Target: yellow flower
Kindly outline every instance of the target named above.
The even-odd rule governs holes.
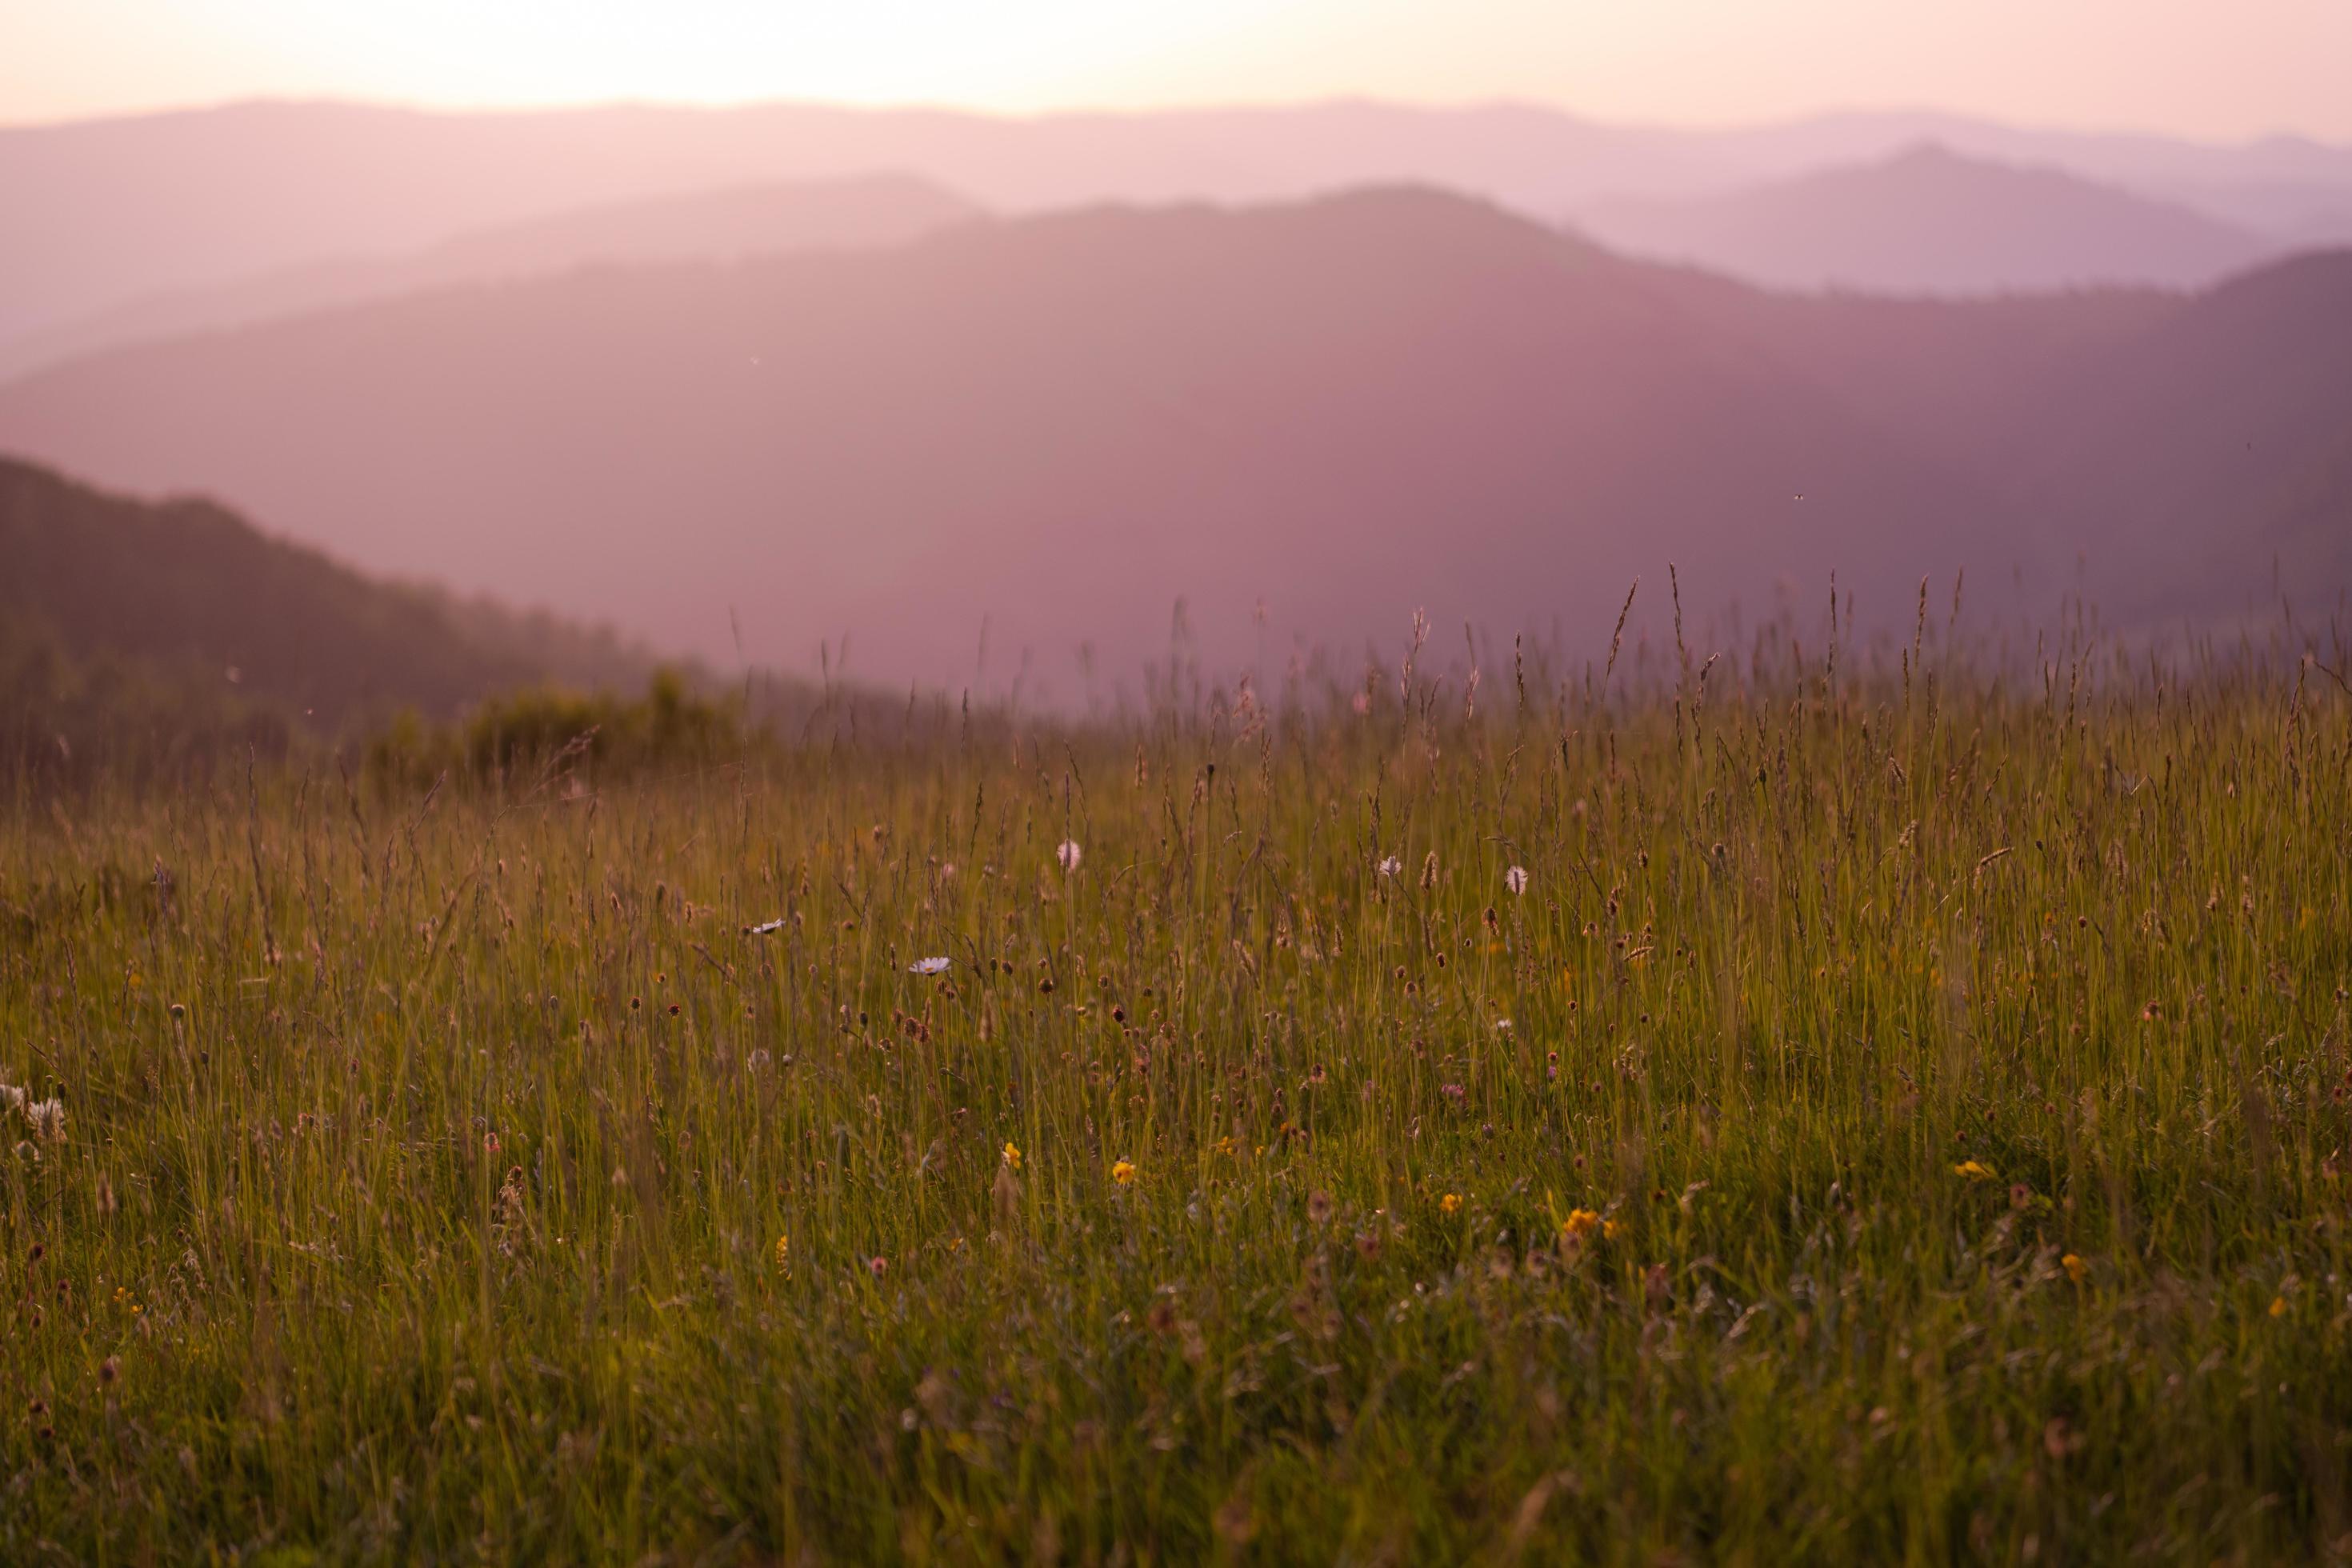
[[[1611,1219],[1601,1222],[1601,1235],[1604,1240],[1615,1240],[1622,1230],[1622,1223]]]
[[[1559,1226],[1563,1237],[1580,1242],[1587,1239],[1603,1225],[1598,1212],[1580,1207],[1571,1209]]]
[[[1137,1169],[1130,1161],[1121,1160],[1115,1163],[1111,1170],[1112,1180],[1121,1186],[1130,1184],[1136,1180]]]
[[[789,1271],[789,1242],[788,1234],[780,1234],[775,1243],[774,1251],[776,1265],[780,1271]]]
[[[2283,1297],[2274,1297],[2268,1309],[2268,1314],[2274,1319],[2286,1315],[2288,1308]]]
[[[1995,1173],[1990,1168],[1972,1159],[1953,1165],[1954,1173],[1973,1182],[1982,1182],[1994,1179]]]
[[[1004,1143],[1002,1152],[1003,1163],[1007,1169],[1016,1173],[1022,1168],[1023,1157],[1022,1152],[1016,1144],[1009,1141]]]
[[[1220,1155],[1232,1156],[1236,1152],[1234,1138],[1228,1135],[1220,1137],[1213,1146],[1214,1152]]]
[[[1449,1192],[1441,1196],[1439,1205],[1442,1212],[1449,1215],[1457,1212],[1461,1206],[1462,1201],[1460,1194]]]
[[[2061,1263],[2071,1281],[2078,1285],[2083,1283],[2087,1274],[2087,1263],[2080,1256],[2070,1252],[2063,1256]]]

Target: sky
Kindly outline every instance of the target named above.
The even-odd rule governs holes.
[[[628,100],[718,103],[772,99],[951,105],[1010,111],[1282,101],[1347,95],[1444,104],[1506,99],[1549,104],[1601,119],[1699,125],[1746,123],[1846,109],[1940,109],[2035,126],[2140,130],[2224,141],[2283,132],[2352,142],[2352,0],[0,0],[0,123],[47,121],[266,97],[339,97],[446,107],[525,106]]]

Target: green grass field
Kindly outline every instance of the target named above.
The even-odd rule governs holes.
[[[189,789],[14,795],[0,828],[0,1562],[54,1563],[1933,1562],[2306,1561],[2352,1551],[2352,700],[2321,665],[2083,654],[1997,681],[1909,647],[1868,666],[1767,640],[1739,667],[1517,676],[1379,687],[1366,707],[1213,701],[1091,729],[949,718],[872,742],[838,721],[716,768],[348,786],[331,760],[221,769]]]

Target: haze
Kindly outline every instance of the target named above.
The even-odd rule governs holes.
[[[1444,5],[1400,0],[1308,0],[1276,6],[1238,0],[1013,0],[981,7],[950,0],[874,0],[856,5],[685,0],[661,5],[564,0],[414,0],[402,5],[286,0],[14,0],[0,11],[0,121],[23,123],[268,96],[362,98],[424,105],[542,105],[631,100],[710,103],[778,98],[950,104],[1009,110],[1289,100],[1359,95],[1427,103],[1509,99],[1561,104],[1594,117],[1712,126],[1843,109],[1927,107],[2039,125],[2132,129],[2204,137],[2352,136],[2352,7],[2329,0],[1987,0],[1895,5],[1880,0],[1468,0]]]
[[[884,686],[1117,705],[1179,668],[1260,681],[1394,658],[1413,620],[1591,653],[1639,579],[1631,646],[1696,631],[1713,647],[1786,614],[1802,636],[1862,636],[1916,629],[1921,584],[2015,645],[2085,603],[2129,637],[2227,635],[2253,619],[2338,616],[2352,594],[2352,6],[2300,0],[1887,4],[1883,0],[1486,0],[879,5],[417,0],[399,7],[272,0],[0,0],[0,451],[48,520],[201,496],[254,560],[304,546],[368,595],[419,582],[546,616],[541,650],[593,647],[593,627],[709,671],[817,671]],[[315,563],[247,573],[304,604],[210,595],[221,624],[316,625]],[[149,625],[116,581],[42,592],[106,614],[67,631],[94,653],[151,657],[92,628]],[[410,678],[350,655],[347,689],[391,696]],[[238,581],[227,547],[197,542],[189,583]],[[263,650],[209,644],[205,663],[259,669]],[[566,653],[537,661],[550,679],[612,668]],[[450,673],[418,700],[460,707],[470,680]]]

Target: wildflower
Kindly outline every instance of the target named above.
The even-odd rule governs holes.
[[[870,1258],[867,1266],[870,1273],[875,1279],[880,1279],[887,1273],[888,1267],[887,1258],[880,1255],[876,1255]]]
[[[2287,1305],[2283,1297],[2274,1297],[2267,1310],[2269,1316],[2275,1319],[2286,1315],[2288,1310]]]
[[[1056,851],[1057,861],[1066,872],[1075,872],[1081,861],[1083,853],[1080,846],[1074,840],[1065,840],[1059,846]]]
[[[1564,1238],[1580,1242],[1589,1239],[1602,1225],[1601,1216],[1595,1211],[1587,1208],[1578,1207],[1570,1210],[1560,1225],[1560,1231]]]
[[[772,934],[782,929],[787,922],[785,919],[780,918],[764,922],[743,927],[744,935],[761,936]]]
[[[1214,1152],[1230,1157],[1236,1153],[1235,1141],[1228,1135],[1220,1137],[1213,1145]]]
[[[1513,864],[1507,871],[1504,879],[1507,889],[1514,895],[1523,895],[1528,883],[1529,875],[1524,867]]]
[[[1021,1169],[1023,1162],[1023,1153],[1014,1142],[1008,1141],[1003,1144],[1002,1152],[1002,1163],[1007,1170],[1017,1173]]]
[[[62,1142],[65,1135],[65,1113],[61,1101],[54,1098],[44,1100],[27,1102],[24,1108],[26,1117],[36,1137],[49,1142]]]
[[[0,1079],[0,1106],[5,1106],[7,1110],[22,1113],[26,1103],[26,1090]]]
[[[774,1246],[774,1257],[777,1268],[781,1272],[789,1272],[789,1240],[788,1233],[779,1235]]]
[[[1954,1173],[1971,1182],[1985,1182],[1994,1178],[1995,1173],[1989,1167],[1975,1160],[1971,1159],[1955,1164],[1953,1168]]]
[[[919,975],[934,975],[945,973],[951,967],[951,960],[945,956],[930,956],[919,959],[908,967],[908,973]]]
[[[1401,870],[1401,860],[1392,855],[1381,859],[1376,868],[1377,874],[1384,879],[1394,879]]]
[[[2063,1255],[2060,1260],[2063,1268],[2072,1282],[2077,1285],[2084,1283],[2087,1274],[2087,1265],[2084,1259],[2076,1254],[2069,1252]]]
[[[1112,1179],[1118,1184],[1123,1186],[1132,1184],[1137,1175],[1136,1166],[1130,1162],[1123,1159],[1115,1163],[1111,1169]]]
[[[1614,1219],[1605,1219],[1601,1222],[1601,1232],[1603,1240],[1612,1241],[1618,1238],[1623,1230],[1623,1223]]]
[[[1463,1201],[1458,1194],[1448,1192],[1440,1198],[1439,1205],[1442,1212],[1450,1215],[1459,1211]]]

